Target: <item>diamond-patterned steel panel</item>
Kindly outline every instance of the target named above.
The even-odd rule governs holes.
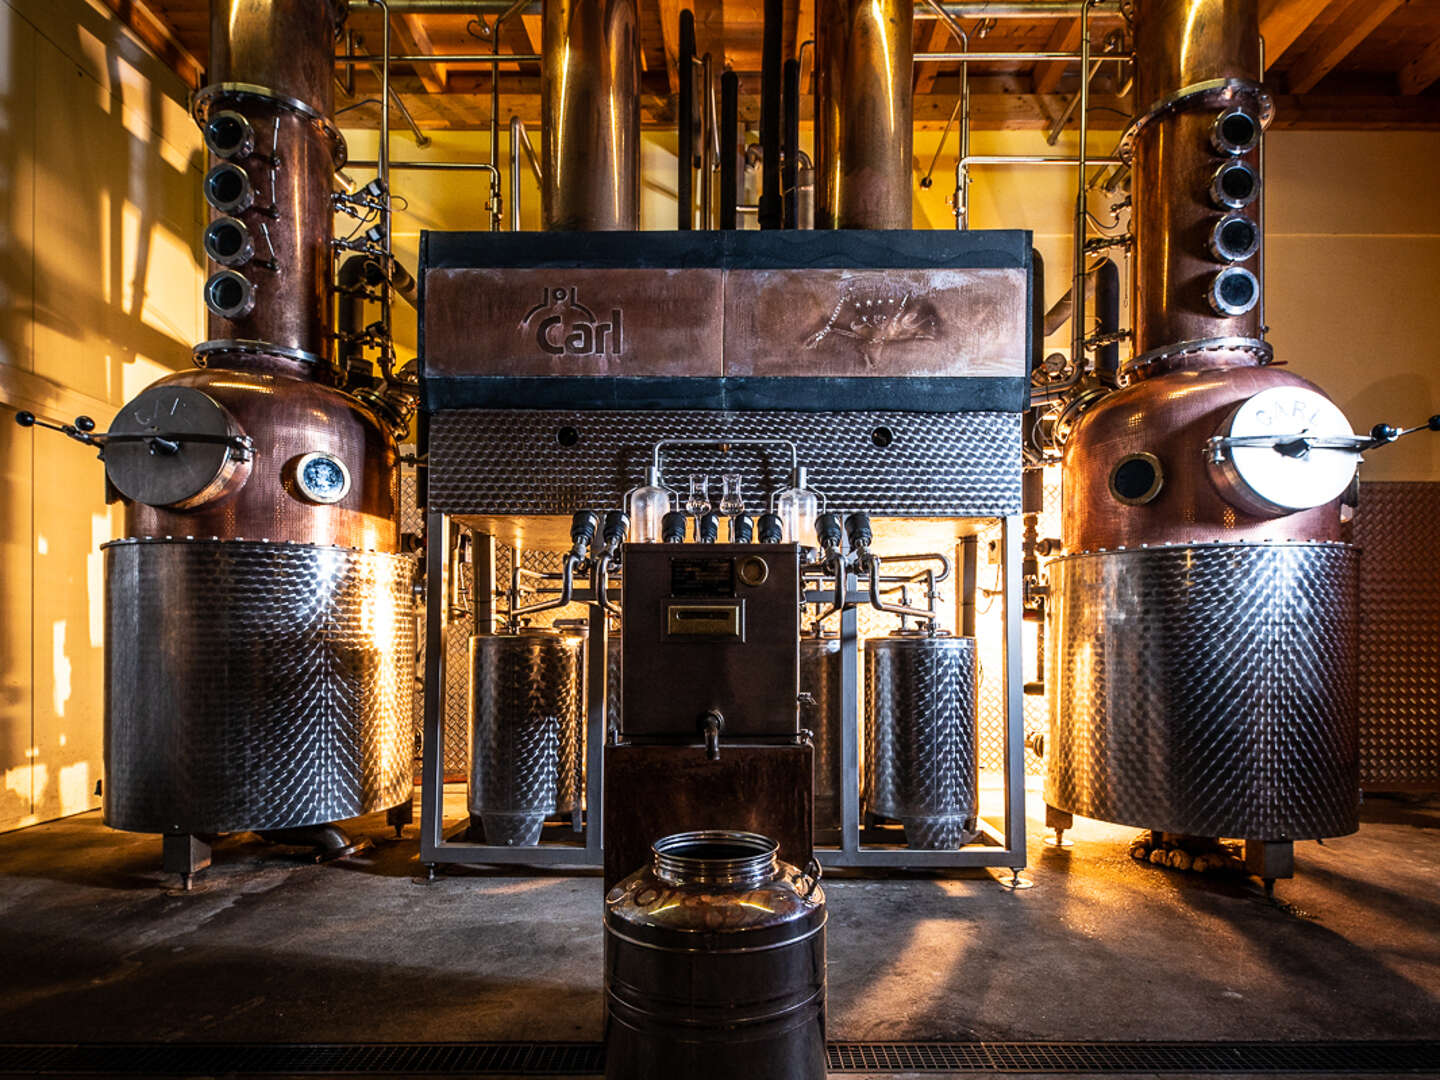
[[[583,641],[578,635],[544,632],[511,635],[487,635],[471,639],[473,706],[472,762],[469,792],[469,813],[481,817],[487,844],[532,846],[538,842],[545,817],[574,810],[581,785],[582,703],[581,680]]]
[[[1344,835],[1358,828],[1358,757],[1356,719],[1356,620],[1358,552],[1342,544],[1266,543],[1139,549],[1059,558],[1050,564],[1052,634],[1048,675],[1054,718],[1048,752],[1047,803],[1086,817],[1169,832],[1275,840]]]
[[[975,715],[975,639],[916,635],[872,639],[865,644],[865,809],[873,814],[902,821],[908,846],[915,849],[954,849],[972,839],[977,809],[977,775]]]
[[[1020,505],[1020,415],[1007,413],[777,412],[665,411],[643,412],[468,410],[439,412],[433,417],[428,461],[431,507],[452,514],[569,514],[578,510],[620,506],[625,492],[641,483],[657,442],[664,439],[780,439],[796,443],[800,463],[809,467],[811,487],[825,494],[832,510],[863,509],[876,516],[985,517],[1017,513]],[[665,478],[672,485],[682,484],[690,471],[737,472],[745,477],[749,513],[764,512],[763,499],[787,485],[790,457],[786,447],[734,446],[726,452],[717,447],[676,447],[665,451]]]
[[[405,803],[412,794],[414,642],[411,558],[397,555],[300,544],[235,541],[126,541],[106,545],[106,610],[105,821],[112,827],[135,831],[209,833],[285,828],[339,820]]]
[[[1429,482],[1362,483],[1359,507],[1354,520],[1354,540],[1361,550],[1359,618],[1359,706],[1361,779],[1366,788],[1382,789],[1388,786],[1440,786],[1440,561],[1433,552],[1436,522],[1440,522],[1440,483]]]

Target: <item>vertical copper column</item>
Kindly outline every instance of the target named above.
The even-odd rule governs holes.
[[[1135,19],[1135,97],[1141,112],[1131,132],[1135,240],[1134,307],[1136,357],[1191,342],[1261,338],[1258,260],[1262,225],[1258,216],[1260,125],[1269,105],[1261,88],[1257,0],[1137,0]],[[1231,359],[1254,363],[1257,355],[1244,348],[1220,350]],[[1229,271],[1218,287],[1225,295],[1212,300],[1219,275]],[[1135,374],[1147,374],[1142,362]]]
[[[913,0],[824,0],[816,9],[817,137],[816,228],[909,229],[912,225],[912,128]]]
[[[637,0],[544,0],[541,68],[543,169],[542,212],[546,229],[573,231],[632,230],[639,225],[639,66]]]
[[[211,7],[211,83],[197,95],[197,106],[212,159],[205,187],[213,209],[207,244],[212,273],[206,288],[210,340],[196,350],[212,364],[240,352],[320,362],[328,358],[332,303],[331,289],[332,185],[334,171],[344,160],[344,143],[331,121],[334,40],[343,12],[329,0],[214,0]],[[238,189],[249,189],[234,206],[225,196]],[[242,256],[229,254],[238,244]]]

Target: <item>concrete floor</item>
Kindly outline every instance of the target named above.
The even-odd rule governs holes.
[[[0,836],[0,1041],[223,1041],[594,1040],[602,1036],[600,886],[598,877],[450,871],[430,885],[421,881],[413,829],[394,841],[379,816],[357,822],[376,849],[332,866],[307,866],[249,836],[224,840],[191,894],[159,871],[159,839],[109,831],[91,814]],[[1255,881],[1184,874],[1134,862],[1126,852],[1134,830],[1080,821],[1069,852],[1043,847],[1039,801],[1031,796],[1031,890],[1005,891],[986,873],[828,881],[830,1037],[842,1040],[1368,1039],[1440,1037],[1440,800],[1371,799],[1356,837],[1297,845],[1297,877],[1280,883],[1271,903]]]

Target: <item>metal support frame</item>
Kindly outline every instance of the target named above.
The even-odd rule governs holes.
[[[1018,515],[1001,518],[1004,610],[1005,745],[1003,774],[1004,798],[1003,826],[999,829],[981,820],[981,840],[952,851],[914,850],[903,847],[862,843],[859,785],[859,734],[860,706],[858,686],[860,667],[857,609],[849,606],[840,614],[842,739],[841,760],[844,779],[841,809],[841,847],[816,847],[816,856],[825,868],[940,868],[995,867],[1022,869],[1026,864],[1023,690],[1021,547],[1022,518]],[[963,541],[961,580],[967,596],[961,598],[961,629],[973,635],[973,595],[977,546],[972,536]],[[864,602],[852,574],[846,586],[853,600]],[[828,602],[830,594],[821,592],[806,596],[811,602]]]
[[[420,847],[420,860],[432,878],[438,864],[489,864],[591,867],[602,866],[603,758],[606,735],[606,695],[608,624],[603,608],[589,603],[589,637],[586,652],[587,709],[586,714],[586,820],[583,845],[548,841],[532,847],[498,846],[447,837],[444,819],[444,726],[448,613],[447,592],[450,569],[451,525],[448,515],[429,510],[426,535],[426,623]],[[493,538],[487,538],[478,545],[473,588],[476,597],[495,593]],[[571,597],[579,603],[594,600],[588,589],[575,589]],[[486,540],[492,557],[485,558]],[[467,822],[456,831],[463,836]],[[476,602],[477,627],[481,612]]]
[[[840,615],[842,736],[841,753],[843,775],[841,847],[816,848],[817,857],[826,868],[937,868],[1000,867],[1018,870],[1026,866],[1024,760],[1021,549],[1022,518],[1018,515],[1001,518],[1002,554],[1005,700],[1004,811],[1001,829],[980,821],[982,841],[952,851],[929,851],[862,843],[859,786],[860,659],[857,608],[849,605]],[[444,822],[444,729],[447,604],[427,601],[421,809],[421,861],[432,876],[441,863],[592,867],[603,865],[603,759],[608,740],[607,691],[609,629],[607,616],[587,589],[575,589],[572,599],[589,604],[589,635],[586,653],[586,807],[583,845],[550,840],[533,847],[506,847],[447,838]],[[448,515],[432,511],[427,514],[426,593],[429,598],[447,596],[451,527]],[[961,596],[961,631],[973,636],[973,595],[978,544],[971,536],[962,540]],[[493,538],[479,537],[476,546],[474,590],[478,625],[481,597],[494,591]],[[852,574],[846,584],[849,598],[859,604],[868,601]],[[806,600],[828,603],[831,594],[817,591]]]

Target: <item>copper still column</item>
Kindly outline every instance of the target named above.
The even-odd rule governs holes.
[[[827,0],[816,7],[816,65],[817,83],[815,228],[908,229],[912,227],[913,63],[913,0]]]
[[[124,508],[124,537],[106,546],[107,618],[104,811],[112,828],[166,834],[167,867],[188,875],[200,867],[197,835],[310,827],[409,802],[413,778],[411,561],[398,553],[398,478],[395,434],[369,408],[336,386],[332,357],[332,181],[345,147],[330,118],[333,45],[345,8],[328,0],[214,0],[211,11],[212,83],[195,94],[196,117],[212,155],[204,192],[214,211],[205,239],[211,274],[205,287],[210,339],[195,347],[197,369],[162,378],[122,408],[111,429],[136,441],[110,441],[104,451],[108,487]]]
[[[1273,364],[1260,316],[1259,143],[1272,106],[1261,85],[1256,0],[1136,0],[1136,95],[1142,109],[1122,143],[1133,164],[1135,263],[1135,355],[1121,375],[1125,387],[1085,412],[1063,448],[1063,556],[1050,566],[1052,732],[1046,802],[1063,811],[1164,832],[1279,842],[1345,834],[1357,828],[1356,681],[1356,552],[1340,541],[1340,501],[1358,463],[1354,451],[1303,448],[1295,436],[1349,434],[1344,416],[1317,387]]]
[[[544,0],[541,73],[543,170],[542,211],[545,229],[568,231],[608,231],[637,229],[639,224],[640,136],[638,97],[640,62],[637,0]]]

